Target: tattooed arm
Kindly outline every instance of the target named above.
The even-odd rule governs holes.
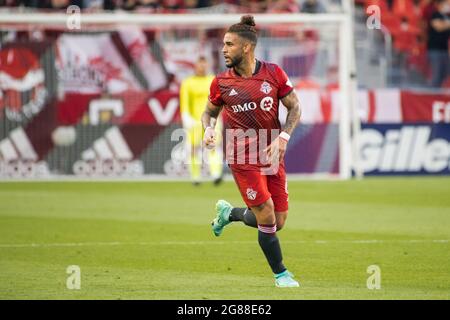
[[[288,112],[285,126],[283,130],[286,133],[290,136],[298,124],[300,119],[301,114],[301,110],[299,101],[294,89],[287,96],[281,99],[283,105],[287,108]],[[276,157],[278,153],[278,161],[282,161],[284,157],[287,147],[288,140],[280,136],[274,140],[270,146],[266,150],[267,154],[269,158]]]
[[[220,113],[222,106],[217,106],[208,101],[205,110],[202,115],[201,119],[203,127],[205,131],[204,138],[204,143],[208,149],[214,149],[215,145],[216,134],[214,128],[217,121],[217,118]]]
[[[291,135],[294,130],[298,124],[301,116],[301,110],[299,101],[294,89],[287,96],[282,99],[281,100],[284,106],[287,108],[288,112],[286,120],[286,122],[284,130],[287,134]]]
[[[204,130],[208,127],[210,127],[214,128],[219,114],[221,112],[222,106],[217,106],[212,103],[208,100],[206,107],[206,108],[202,115],[201,119]]]

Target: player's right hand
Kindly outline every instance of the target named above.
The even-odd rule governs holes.
[[[204,134],[204,143],[207,149],[213,149],[215,148],[216,134],[215,130],[211,127],[207,127]]]

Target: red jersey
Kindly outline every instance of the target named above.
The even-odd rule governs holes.
[[[281,127],[278,117],[279,107],[279,100],[288,95],[294,89],[288,77],[278,65],[257,60],[254,74],[248,78],[243,78],[232,68],[216,76],[211,83],[209,101],[215,105],[223,107],[226,121],[225,125],[226,131],[225,135],[227,160],[231,165],[238,165],[242,168],[248,168],[266,166],[267,162],[261,159],[261,150],[269,145],[273,139],[279,135]]]

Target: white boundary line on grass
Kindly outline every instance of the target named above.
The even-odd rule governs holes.
[[[68,243],[33,243],[11,244],[0,244],[0,248],[38,248],[61,247],[71,247],[94,246],[121,246],[132,245],[137,246],[180,245],[219,245],[242,244],[253,244],[257,241],[156,241],[154,242],[90,242]],[[389,240],[378,240],[375,239],[371,240],[286,240],[281,242],[284,244],[334,244],[338,243],[357,244],[374,244],[397,243],[411,244],[414,243],[441,243],[448,244],[450,240],[446,239],[433,239]]]
[[[18,178],[2,177],[1,183],[36,183],[59,182],[79,182],[83,183],[90,182],[122,182],[126,183],[147,182],[185,182],[189,183],[192,181],[189,176],[183,177],[170,176],[162,174],[148,174],[143,176],[131,177],[126,176],[122,177],[104,177],[100,176],[84,177],[69,175],[54,175],[45,177],[33,178]],[[291,181],[321,181],[325,182],[330,181],[334,182],[340,180],[338,175],[316,173],[318,174],[287,174],[287,178]],[[231,174],[225,173],[223,179],[230,182],[234,180]],[[213,180],[205,177],[199,181],[206,183],[211,182]]]

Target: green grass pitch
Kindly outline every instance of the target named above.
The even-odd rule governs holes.
[[[289,185],[290,195],[290,213],[285,229],[279,232],[285,263],[301,283],[301,288],[275,289],[272,274],[258,245],[256,230],[236,223],[227,227],[220,238],[214,237],[210,228],[215,201],[223,197],[238,207],[243,204],[234,182],[228,182],[217,188],[208,183],[196,188],[185,182],[100,182],[94,183],[72,182],[0,183],[0,299],[450,299],[450,178],[373,178],[360,181],[291,181]],[[81,272],[81,290],[69,290],[66,286],[68,265],[79,265]],[[381,269],[381,289],[369,290],[366,285],[369,275],[367,267],[375,264]]]

